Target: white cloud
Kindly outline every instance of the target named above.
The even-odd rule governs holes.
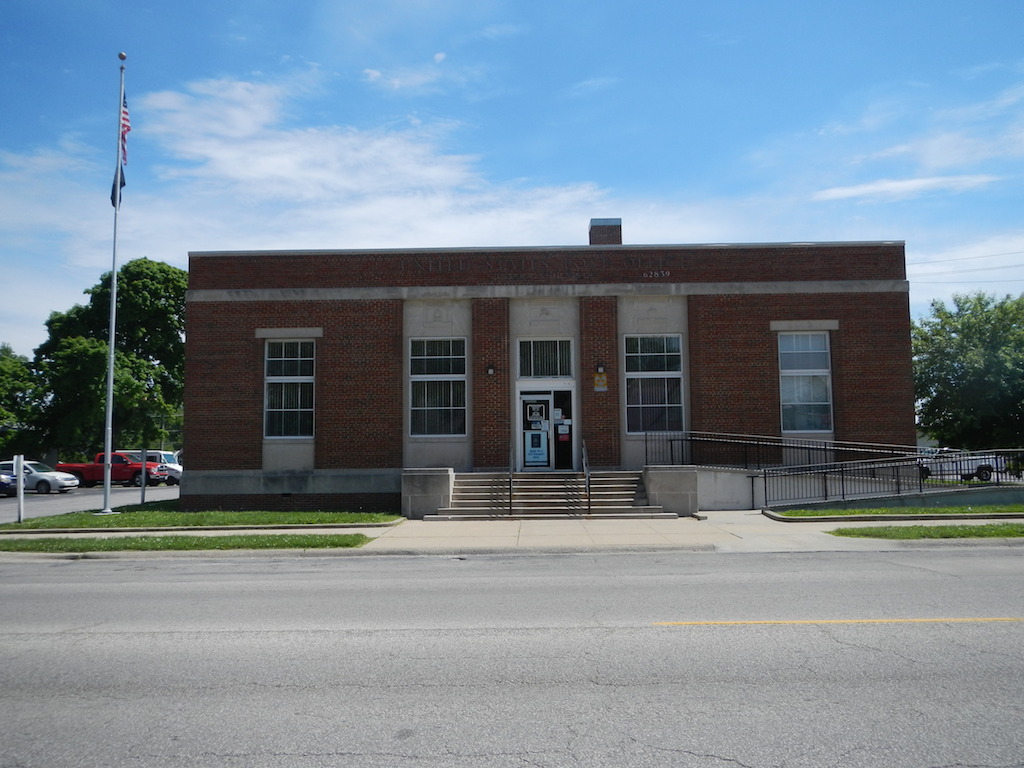
[[[879,191],[888,196],[945,188],[957,191],[984,183],[997,161],[1000,176],[1014,175],[1010,165],[1024,158],[1024,88],[1023,84],[1006,89],[992,97],[954,108],[938,109],[910,97],[902,101],[889,99],[868,104],[858,118],[830,125],[818,131],[818,140],[811,146],[823,154],[813,162],[816,166],[835,169],[841,172],[871,167],[873,176],[891,180],[856,185],[848,184],[820,192],[816,199],[869,196]],[[892,182],[892,177],[917,176],[913,181]],[[961,172],[955,176],[948,174],[953,169]]]
[[[228,139],[242,139],[255,135],[263,128],[280,120],[285,88],[279,85],[221,79],[200,81],[189,84],[186,93],[174,92],[158,92],[144,97],[143,106],[155,116],[146,126],[146,131],[159,137],[193,133]]]
[[[418,96],[440,92],[447,86],[461,87],[480,78],[479,71],[472,68],[457,68],[445,65],[448,55],[442,51],[434,54],[429,62],[421,65],[391,68],[386,70],[374,68],[363,68],[364,81],[375,86]]]
[[[997,176],[979,174],[975,175],[936,177],[898,180],[892,179],[885,179],[857,185],[836,187],[819,191],[812,195],[812,201],[826,201],[858,198],[883,200],[906,199],[930,192],[940,191],[959,192],[991,184],[999,180]]]
[[[577,83],[571,86],[567,91],[570,96],[576,97],[587,96],[611,89],[621,82],[621,78],[609,77],[595,77]]]
[[[524,34],[527,30],[526,25],[507,23],[495,23],[487,26],[477,32],[474,36],[480,38],[488,40],[496,40],[514,37]]]
[[[431,86],[435,86],[442,80],[443,75],[436,67],[426,66],[417,68],[401,68],[392,70],[387,73],[374,69],[368,69],[364,70],[366,82],[388,88],[395,91],[411,91],[422,93],[436,90]]]
[[[591,216],[623,217],[625,242],[750,242],[780,240],[907,239],[908,245],[970,238],[951,224],[946,232],[924,220],[886,217],[885,207],[852,206],[848,201],[886,201],[933,193],[957,193],[990,187],[1013,171],[993,175],[969,164],[996,155],[981,132],[954,125],[920,136],[887,134],[888,155],[835,146],[841,131],[821,137],[814,147],[779,146],[770,190],[744,188],[731,197],[724,193],[686,200],[625,198],[587,180],[540,187],[526,179],[500,183],[484,177],[479,158],[447,150],[461,125],[422,118],[398,128],[363,129],[302,119],[312,74],[273,84],[216,78],[145,96],[131,103],[136,146],[119,227],[119,262],[143,256],[185,267],[189,250],[360,248],[584,244]],[[67,310],[110,267],[111,243],[109,192],[113,158],[69,139],[29,154],[0,153],[0,252],[52,264],[47,293],[42,299],[24,269],[10,282],[15,299],[0,302],[0,326],[20,354],[29,354],[45,337],[44,321],[51,309]],[[968,173],[943,175],[909,167],[908,158],[925,168],[929,155],[963,158]],[[874,180],[823,179],[825,174],[850,171],[849,157],[859,157],[858,174],[873,162]],[[431,88],[466,78],[446,59],[423,64],[446,77]],[[580,82],[577,93],[616,86],[612,77]],[[367,69],[366,78],[387,89],[395,73]],[[1004,124],[995,148],[1012,149],[1013,130]],[[820,190],[812,195],[788,192],[795,188]],[[838,201],[837,205],[808,207],[809,202]],[[879,144],[866,125],[861,137]],[[877,111],[877,126],[892,130]]]
[[[531,240],[545,242],[553,220],[585,234],[585,213],[603,193],[591,185],[579,184],[540,189],[517,185],[492,185],[478,174],[475,157],[443,152],[439,142],[454,128],[448,123],[430,123],[399,130],[361,130],[336,124],[296,128],[287,126],[289,89],[211,80],[201,88],[189,87],[187,97],[161,94],[143,103],[168,160],[161,167],[161,187],[152,200],[135,201],[152,257],[182,264],[187,251],[246,248],[329,248],[478,245]],[[207,114],[214,104],[221,104],[249,129],[242,136],[235,130],[225,132],[194,117]],[[251,115],[245,114],[251,97]]]
[[[1019,84],[1002,91],[993,98],[965,106],[942,110],[937,113],[937,119],[962,122],[986,121],[1002,116],[1024,104],[1024,84]]]
[[[170,161],[164,165],[159,221],[149,214],[152,240],[172,245],[179,257],[188,249],[268,247],[299,248],[491,245],[509,243],[585,243],[588,218],[609,210],[608,215],[634,216],[633,232],[661,231],[696,241],[703,233],[721,240],[725,231],[746,232],[738,223],[750,215],[712,213],[713,204],[697,208],[639,202],[610,202],[606,192],[589,182],[537,187],[526,181],[495,185],[480,175],[475,157],[444,152],[440,144],[457,125],[432,123],[401,130],[364,130],[334,125],[293,128],[285,126],[290,88],[212,81],[201,88],[189,87],[192,97],[175,99],[163,95],[145,104]],[[224,134],[192,118],[209,110],[212,103],[222,104],[251,128],[246,135]],[[245,104],[252,95],[252,116],[245,117]],[[178,166],[174,159],[186,159],[189,164]]]
[[[0,303],[1,340],[11,345],[19,355],[31,356],[34,348],[45,340],[45,322],[52,309],[66,310],[86,300],[82,292],[96,283],[101,274],[110,267],[112,254],[111,235],[112,208],[109,199],[115,159],[111,153],[108,164],[97,161],[95,151],[66,138],[55,147],[38,149],[27,154],[0,153],[0,260],[4,265],[4,291]]]
[[[365,197],[393,193],[417,194],[426,190],[454,188],[478,183],[470,167],[473,158],[443,154],[434,145],[434,131],[445,131],[445,126],[433,125],[405,131],[364,131],[338,126],[291,128],[281,125],[287,112],[286,89],[247,87],[225,82],[221,91],[208,87],[194,91],[201,96],[185,99],[159,94],[144,101],[152,122],[152,134],[163,144],[172,161],[162,166],[161,175],[170,182],[188,180],[193,195],[230,193],[252,203],[263,201],[314,204],[319,200],[337,201],[347,196]],[[246,126],[246,131],[224,130],[218,123],[201,118],[212,108],[212,103],[220,103],[235,123]],[[185,166],[173,160],[188,160]]]
[[[905,116],[908,110],[907,106],[898,100],[884,100],[869,104],[863,112],[852,121],[834,121],[827,124],[818,130],[819,135],[830,136],[840,136],[875,133],[886,127],[891,125]]]
[[[905,159],[915,163],[922,171],[974,166],[992,160],[1015,159],[1024,157],[1024,128],[1011,127],[997,136],[973,135],[966,132],[942,132],[914,139],[910,142],[895,145],[855,160],[860,164],[896,159]]]

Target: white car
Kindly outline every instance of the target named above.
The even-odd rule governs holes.
[[[1006,472],[1006,462],[1002,455],[991,453],[975,453],[949,448],[939,448],[928,452],[927,456],[918,460],[921,477],[925,479],[932,477],[958,477],[966,482],[976,477],[979,481],[988,482],[995,473]]]
[[[167,486],[180,484],[183,469],[182,465],[178,461],[176,456],[173,452],[156,450],[147,450],[147,461],[158,463],[166,467],[168,473]],[[142,451],[136,450],[126,450],[117,452],[129,453],[136,457],[140,457]]]
[[[53,490],[63,493],[79,487],[79,481],[77,477],[67,472],[58,471],[47,465],[39,462],[25,460],[23,464],[24,476],[24,486],[26,490],[34,490],[38,493],[46,494]],[[14,476],[14,460],[0,462],[0,472]]]

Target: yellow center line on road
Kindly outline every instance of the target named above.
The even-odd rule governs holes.
[[[1023,622],[1024,618],[1018,617],[980,617],[978,618],[927,618],[885,619],[842,619],[778,620],[745,620],[723,621],[689,621],[653,622],[653,626],[717,626],[740,625],[804,625],[827,624],[879,624],[902,623],[970,623],[993,622]]]

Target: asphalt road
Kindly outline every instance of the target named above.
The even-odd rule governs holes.
[[[1,561],[0,570],[0,766],[304,767],[309,766],[615,766],[873,767],[1024,766],[1024,558],[1018,549],[942,549],[884,553],[768,554],[673,553],[435,557],[279,558],[264,556]]]
[[[79,488],[63,493],[52,492],[48,494],[39,494],[31,490],[24,493],[24,519],[49,516],[81,511],[102,510],[104,498],[102,486],[90,488]],[[142,489],[134,487],[111,486],[110,502],[113,508],[140,503],[142,499]],[[145,495],[146,501],[154,501],[179,498],[179,486],[169,486],[162,485],[146,487]],[[0,523],[16,522],[18,518],[17,497],[0,497]]]

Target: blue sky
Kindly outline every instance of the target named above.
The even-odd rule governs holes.
[[[99,0],[5,0],[0,6],[0,89],[5,107],[0,139],[0,339],[27,357],[44,338],[48,313],[69,309],[110,268],[113,213],[109,200],[117,147],[118,51],[127,51],[126,89],[132,124],[118,242],[118,263],[143,256],[186,268],[188,250],[311,248],[584,245],[590,217],[622,217],[625,243],[906,240],[913,316],[926,315],[930,300],[978,290],[999,295],[1024,293],[1024,5],[1018,0],[706,1],[514,0],[237,0],[160,2]]]

